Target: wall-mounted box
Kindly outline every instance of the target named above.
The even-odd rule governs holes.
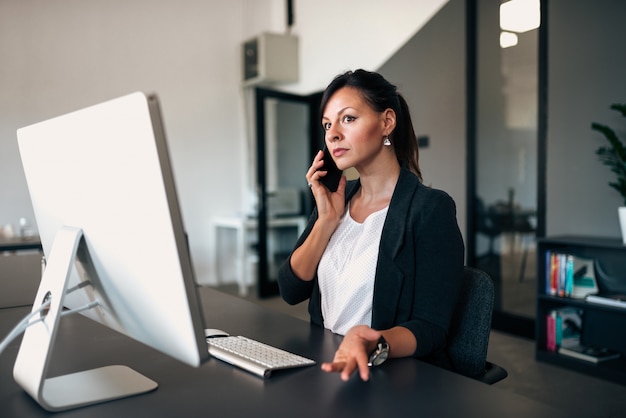
[[[264,33],[244,42],[242,50],[243,54],[243,83],[247,85],[265,83],[281,83],[296,82],[298,79],[298,38],[293,35],[269,33]]]

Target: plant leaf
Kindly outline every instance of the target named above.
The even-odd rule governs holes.
[[[602,134],[611,146],[602,146],[597,149],[596,153],[600,161],[610,169],[617,177],[616,181],[609,183],[609,186],[615,189],[622,197],[626,205],[626,147],[621,141],[613,129],[605,125],[593,122],[591,126],[592,129]],[[620,112],[622,116],[626,117],[626,104],[611,104],[610,109]]]
[[[626,117],[626,104],[614,104],[610,106],[610,109],[615,110],[621,113],[622,115],[622,116]]]

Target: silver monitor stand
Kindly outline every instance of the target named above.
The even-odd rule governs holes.
[[[79,247],[86,246],[81,229],[67,226],[60,229],[55,238],[45,271],[33,305],[33,311],[37,311],[42,304],[50,300],[49,310],[42,311],[40,319],[36,316],[30,319],[32,324],[26,329],[14,367],[14,377],[17,383],[45,409],[49,411],[59,411],[144,393],[154,390],[158,387],[157,383],[126,366],[114,365],[69,374],[51,378],[46,377],[62,311],[64,298],[68,290],[68,284]]]

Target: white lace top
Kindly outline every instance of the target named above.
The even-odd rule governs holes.
[[[325,327],[335,333],[343,335],[352,327],[361,324],[371,326],[373,294],[374,282],[382,230],[388,207],[373,213],[361,224],[351,219],[349,205],[337,229],[332,236],[320,261],[318,268],[318,278],[321,296],[322,313]]]

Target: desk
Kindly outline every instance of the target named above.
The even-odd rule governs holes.
[[[41,276],[42,245],[39,236],[27,237],[13,237],[9,238],[0,235],[0,308],[17,306],[32,305],[40,282]]]
[[[247,286],[251,283],[252,271],[248,267],[250,263],[251,256],[257,252],[251,252],[251,245],[252,241],[248,238],[248,233],[256,233],[259,222],[255,218],[233,217],[216,217],[211,220],[212,258],[212,266],[214,266],[214,276],[220,284],[221,272],[221,256],[219,253],[220,232],[223,230],[231,230],[235,231],[236,237],[235,252],[234,256],[237,267],[236,272],[236,278],[240,296],[246,296],[248,291]],[[293,217],[278,217],[268,219],[268,227],[269,231],[283,228],[296,227],[298,236],[305,230],[307,218],[300,216]],[[267,252],[272,253],[271,249]]]
[[[11,417],[123,417],[273,417],[323,418],[340,417],[490,417],[559,418],[567,415],[541,403],[470,379],[413,359],[392,359],[374,370],[369,382],[361,382],[356,375],[348,382],[342,382],[337,374],[326,374],[317,366],[294,370],[276,372],[270,379],[264,380],[212,358],[198,368],[191,368],[79,315],[73,315],[62,319],[50,370],[51,376],[109,364],[126,364],[158,382],[160,386],[156,391],[138,396],[50,415],[38,406],[12,379],[12,370],[20,341],[14,341],[0,357],[0,405],[2,416]],[[235,335],[245,335],[312,358],[319,362],[331,359],[341,339],[328,331],[300,320],[209,288],[201,288],[207,327],[219,327]],[[4,336],[30,309],[21,308],[0,309],[0,335]]]
[[[39,236],[27,237],[14,237],[8,238],[4,236],[0,235],[0,252],[9,251],[35,250],[37,249],[42,250],[42,245]]]
[[[22,251],[15,253],[0,253],[0,308],[20,306],[32,306],[41,280],[42,272],[42,251]],[[5,337],[0,334],[0,338]]]

